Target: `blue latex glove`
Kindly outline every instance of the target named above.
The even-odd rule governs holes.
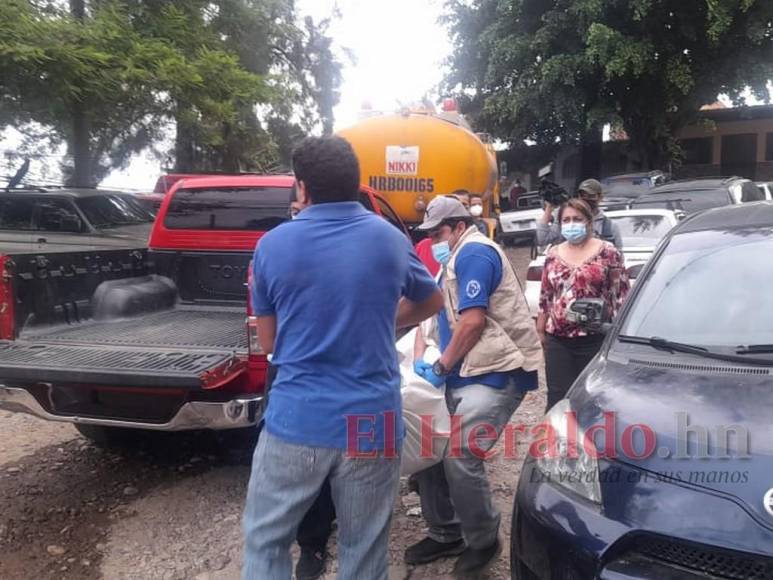
[[[422,360],[414,362],[414,369],[415,373],[434,386],[434,387],[439,388],[444,385],[446,378],[438,375],[432,370],[432,365]]]
[[[431,371],[432,365],[421,359],[418,360],[414,361],[413,368],[414,372],[418,375],[423,377],[425,372]]]

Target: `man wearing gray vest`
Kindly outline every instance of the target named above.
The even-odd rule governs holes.
[[[479,574],[493,562],[502,550],[499,535],[500,515],[494,507],[484,464],[485,458],[528,391],[538,387],[537,370],[542,363],[542,349],[518,279],[504,252],[473,225],[472,217],[457,199],[437,197],[428,205],[421,229],[427,231],[433,242],[433,255],[442,266],[440,281],[444,298],[444,307],[438,315],[431,339],[440,346],[441,358],[433,364],[423,361],[424,340],[417,335],[415,371],[437,388],[445,388],[445,397],[450,413],[457,416],[461,430],[460,447],[451,439],[444,461],[416,475],[424,515],[429,525],[429,536],[406,550],[405,559],[408,564],[423,564],[445,557],[460,555],[453,572],[459,577]],[[483,436],[470,438],[470,432]]]

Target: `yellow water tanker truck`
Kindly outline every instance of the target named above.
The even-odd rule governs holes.
[[[352,144],[360,162],[362,182],[381,193],[408,226],[422,222],[425,207],[434,196],[451,194],[459,189],[484,196],[484,218],[495,218],[498,210],[498,181],[496,157],[489,138],[472,132],[463,118],[454,111],[445,110],[440,113],[428,111],[405,111],[395,114],[375,116],[365,119],[337,133]]]

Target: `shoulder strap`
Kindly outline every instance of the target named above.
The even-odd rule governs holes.
[[[612,221],[605,215],[602,222],[602,230],[601,235],[602,239],[608,241],[612,241],[614,238],[614,234],[612,226]]]

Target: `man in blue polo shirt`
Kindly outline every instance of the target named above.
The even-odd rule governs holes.
[[[407,549],[404,557],[409,564],[424,564],[443,557],[460,555],[454,569],[456,577],[478,576],[502,551],[499,536],[500,515],[494,507],[484,465],[485,456],[491,449],[528,390],[537,389],[537,371],[542,362],[541,346],[518,279],[504,252],[476,228],[470,215],[459,201],[443,197],[434,199],[428,206],[422,228],[433,240],[433,255],[442,266],[441,285],[444,296],[444,306],[437,318],[437,335],[432,337],[440,347],[441,358],[433,364],[423,361],[424,340],[417,335],[415,371],[438,388],[444,387],[449,412],[457,416],[461,426],[461,449],[449,449],[444,461],[416,475],[424,516],[429,525],[428,537]]]
[[[294,220],[281,225],[262,237],[254,256],[253,302],[261,344],[277,369],[265,418],[265,427],[255,452],[244,518],[245,544],[244,580],[287,579],[291,577],[290,548],[298,525],[329,478],[338,521],[339,578],[386,579],[388,530],[399,479],[399,451],[403,434],[399,368],[395,346],[396,328],[413,325],[436,313],[442,305],[442,295],[411,247],[410,241],[393,226],[358,204],[359,164],[350,144],[337,136],[307,139],[292,155],[299,199],[310,205]]]

